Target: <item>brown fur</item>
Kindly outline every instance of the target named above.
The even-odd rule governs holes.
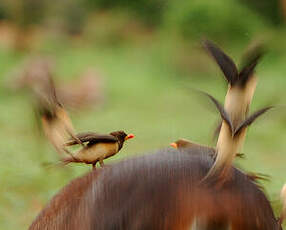
[[[193,147],[180,153],[170,149],[157,151],[157,153],[123,161],[116,164],[111,167],[91,172],[85,176],[75,180],[56,195],[30,226],[29,230],[70,229],[95,230],[141,230],[145,229],[152,230],[188,230],[193,223],[195,219],[208,226],[207,230],[221,229],[214,227],[231,225],[232,230],[278,230],[278,225],[269,202],[261,190],[245,175],[233,167],[233,177],[218,189],[210,180],[208,184],[200,184],[201,180],[209,170],[213,163],[209,150],[199,151]]]

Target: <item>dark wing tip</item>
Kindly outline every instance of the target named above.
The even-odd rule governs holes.
[[[240,72],[239,73],[239,83],[241,87],[244,87],[252,75],[254,71],[254,70],[257,65],[259,61],[263,56],[265,52],[265,50],[260,47],[252,51],[251,53],[247,54],[242,68]]]
[[[259,117],[269,110],[275,107],[273,106],[269,106],[264,108],[263,108],[255,112],[243,121],[237,128],[234,133],[234,136],[238,134],[242,131],[243,128],[245,128],[250,125]]]
[[[202,93],[206,96],[213,102],[220,114],[222,119],[227,123],[229,128],[231,132],[232,134],[233,132],[233,125],[229,116],[225,110],[224,109],[223,105],[218,102],[214,97],[207,93],[203,92],[200,93]]]
[[[232,59],[227,55],[217,46],[212,42],[208,40],[203,40],[203,46],[210,54],[214,59],[219,66],[229,84],[233,85],[234,84],[238,81],[238,71],[236,66]]]

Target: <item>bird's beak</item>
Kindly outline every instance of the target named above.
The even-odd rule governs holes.
[[[169,145],[176,149],[178,148],[178,147],[177,143],[174,142]]]
[[[133,134],[128,134],[125,138],[125,140],[131,139],[135,137],[135,135]]]

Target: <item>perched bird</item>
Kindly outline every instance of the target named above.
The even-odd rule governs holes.
[[[206,151],[210,152],[212,156],[215,156],[215,148],[214,148],[207,146],[192,142],[186,139],[184,139],[182,138],[170,144],[170,146],[171,146],[176,149],[191,148],[197,148],[201,152]],[[244,158],[244,154],[242,153],[236,153],[236,157],[243,158]]]
[[[98,161],[102,168],[104,164],[103,160],[112,156],[119,152],[123,146],[124,142],[129,139],[133,138],[135,136],[132,134],[127,134],[123,131],[116,131],[106,135],[104,134],[100,134],[93,132],[89,132],[81,133],[75,136],[83,143],[87,142],[87,145],[81,149],[74,155],[65,159],[61,160],[66,164],[73,162],[91,164],[92,164],[94,169]],[[79,143],[74,139],[67,142],[64,146],[71,146]]]

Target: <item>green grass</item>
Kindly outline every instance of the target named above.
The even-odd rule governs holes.
[[[155,38],[151,42],[102,48],[98,45],[90,45],[74,46],[70,44],[48,44],[39,51],[54,57],[56,61],[56,71],[58,76],[67,80],[90,66],[97,68],[103,74],[106,88],[106,104],[99,109],[87,110],[70,115],[77,131],[90,131],[109,132],[115,130],[122,129],[135,134],[136,138],[129,141],[118,155],[106,161],[110,164],[118,160],[167,146],[171,142],[182,137],[204,144],[215,145],[212,141],[212,133],[219,115],[210,110],[207,106],[192,93],[188,91],[187,87],[197,88],[207,91],[222,101],[225,93],[226,87],[219,71],[208,57],[200,50],[166,39]],[[28,98],[22,94],[16,94],[8,91],[3,85],[8,79],[4,77],[23,57],[16,55],[8,50],[0,50],[1,61],[0,66],[1,80],[0,97],[0,154],[1,158],[0,169],[0,229],[26,229],[41,209],[55,193],[72,179],[90,170],[88,166],[74,165],[63,168],[48,168],[43,166],[44,162],[57,162],[57,154],[49,144],[39,138],[34,127],[33,116]],[[286,180],[285,170],[286,156],[284,149],[286,148],[286,128],[285,107],[279,106],[276,110],[263,117],[249,129],[244,149],[247,159],[237,161],[241,167],[249,171],[260,172],[271,175],[271,181],[265,184],[266,191],[272,200],[277,200],[279,191]],[[270,54],[263,61],[258,69],[259,82],[253,104],[253,110],[269,103],[282,105],[285,94],[285,65],[286,55],[275,56]],[[230,49],[240,51],[238,47]],[[238,57],[241,52],[234,52]]]

